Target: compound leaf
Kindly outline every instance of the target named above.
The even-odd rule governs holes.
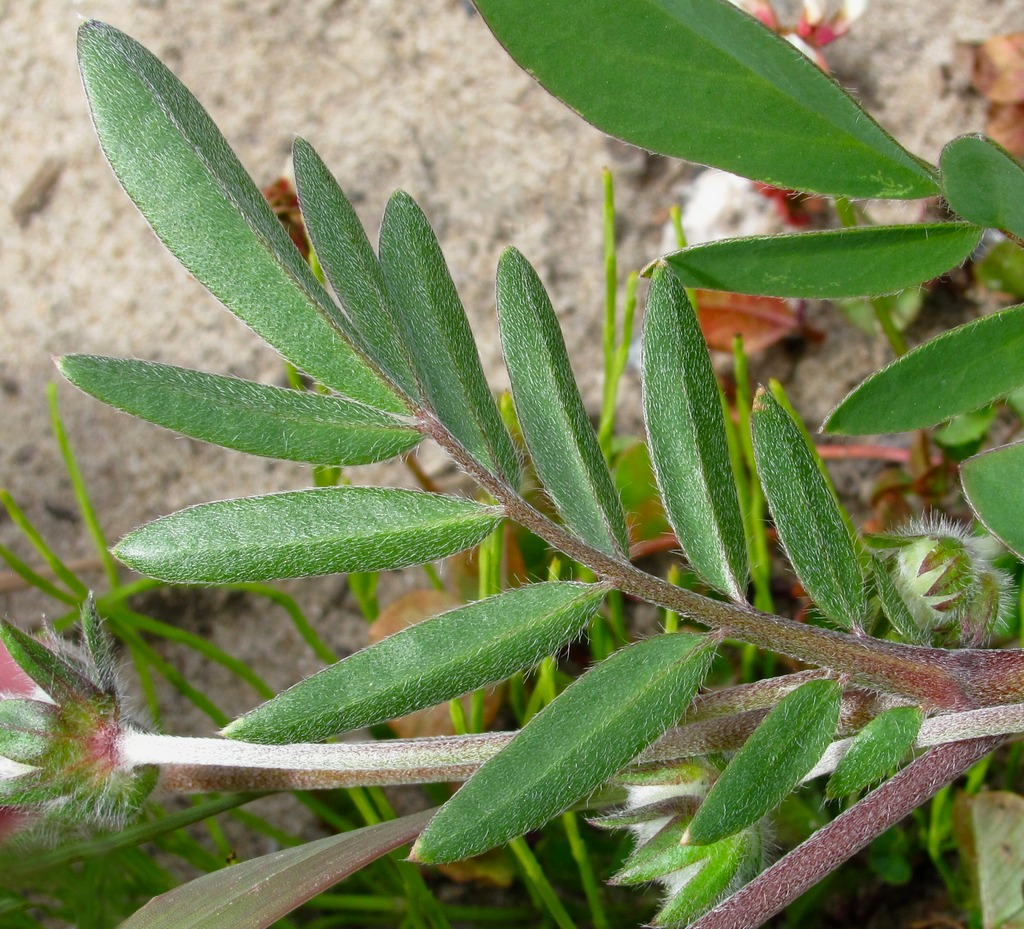
[[[647,150],[710,165],[781,187],[866,198],[910,198],[930,196],[938,192],[932,169],[898,145],[843,89],[797,49],[725,0],[644,0],[632,3],[598,0],[552,3],[547,0],[474,0],[488,25],[513,58],[549,91],[602,130]]]
[[[704,636],[676,634],[656,636],[625,647],[580,677],[523,728],[506,748],[482,767],[439,812],[413,848],[413,858],[426,863],[450,861],[476,855],[539,826],[585,796],[630,761],[679,718],[693,698],[709,666],[714,649]]]
[[[407,406],[354,346],[350,326],[291,242],[287,234],[203,107],[166,67],[134,40],[106,24],[86,21],[79,30],[79,62],[97,134],[116,177],[170,251],[220,301],[290,361],[327,386],[369,405],[394,412],[407,412]]]
[[[820,680],[806,683],[784,697],[771,711],[734,757],[713,786],[691,822],[688,832],[689,841],[700,846],[715,843],[756,823],[779,804],[799,783],[821,757],[834,735],[838,722],[842,689],[838,681]]]
[[[844,398],[822,425],[825,432],[850,435],[909,431],[934,425],[956,415],[980,408],[1024,385],[1024,305],[1017,305],[955,328],[917,347],[867,378]]]
[[[781,542],[800,582],[822,612],[844,628],[859,627],[865,616],[867,604],[863,577],[849,528],[799,427],[776,399],[762,388],[755,397],[752,421],[753,442],[756,464]]]
[[[145,361],[71,354],[58,360],[58,368],[72,384],[94,397],[125,412],[197,439],[256,455],[285,460],[336,465],[356,465],[384,460],[413,448],[423,436],[397,417],[345,398],[269,386],[235,378]]]
[[[729,239],[698,245],[663,257],[685,286],[775,297],[833,299],[889,294],[937,277],[963,262],[979,243],[983,229],[959,222],[892,226],[869,226],[810,233]]]
[[[992,140],[982,135],[965,135],[950,142],[944,147],[940,159],[940,165],[943,193],[951,209],[967,220],[980,226],[1004,230],[1020,237],[1024,237],[1024,167],[1008,152]]]
[[[441,422],[477,461],[516,487],[521,473],[518,457],[487,384],[469,323],[435,236],[423,212],[409,195],[401,191],[394,194],[386,207],[380,234],[380,258],[389,296],[423,394]]]
[[[130,568],[165,581],[181,583],[232,583],[361,571],[378,571],[424,563],[462,551],[480,542],[502,520],[502,510],[460,498],[400,489],[344,486],[281,493],[202,504],[162,517],[128,534],[114,549],[114,554]]]
[[[747,551],[734,474],[729,455],[723,413],[717,382],[697,318],[681,283],[671,271],[661,266],[655,271],[647,301],[642,348],[643,403],[652,461],[668,517],[692,567],[704,581],[736,600],[743,600],[747,577]]]
[[[501,339],[519,422],[538,475],[568,526],[588,543],[611,556],[620,556],[630,548],[626,523],[620,500],[574,380],[562,334],[549,299],[535,270],[517,250],[510,248],[503,253],[498,266],[496,287]]]
[[[352,729],[373,724],[451,699],[532,666],[581,634],[606,593],[606,588],[588,584],[558,582],[535,584],[505,592],[447,612],[406,629],[327,668],[287,690],[229,725],[222,734],[244,741],[266,743],[315,741]]]

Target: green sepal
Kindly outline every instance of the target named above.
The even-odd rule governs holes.
[[[49,746],[50,738],[58,712],[54,705],[40,701],[28,699],[4,698],[0,700],[0,756],[20,764],[34,764],[43,756]]]
[[[763,840],[759,829],[751,828],[702,849],[706,853],[700,868],[655,916],[652,925],[657,927],[685,925],[714,906],[719,900],[756,877],[763,866],[764,853]]]
[[[68,700],[76,702],[98,700],[104,696],[99,687],[53,651],[6,620],[0,619],[0,639],[18,666],[58,705]]]

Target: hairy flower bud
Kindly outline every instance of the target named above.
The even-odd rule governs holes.
[[[623,778],[629,795],[623,809],[595,821],[596,826],[629,828],[636,840],[636,846],[622,868],[610,881],[617,884],[633,884],[658,881],[666,891],[665,903],[652,922],[656,926],[682,926],[694,920],[759,873],[763,866],[767,842],[763,822],[708,845],[699,846],[688,843],[687,830],[694,815],[719,773],[717,768],[702,761],[695,760],[632,774]]]
[[[32,693],[0,692],[0,806],[15,811],[44,826],[62,829],[90,824],[117,827],[138,810],[155,783],[155,770],[135,767],[121,757],[120,742],[126,725],[122,718],[122,701],[115,682],[110,649],[90,599],[82,608],[84,648],[77,651],[56,637],[44,644],[4,621],[0,626],[0,640],[8,655],[36,685]]]
[[[1005,610],[1008,579],[1005,573],[992,564],[1000,546],[990,537],[974,536],[955,524],[943,519],[930,519],[914,523],[899,533],[875,537],[870,543],[885,552],[883,563],[911,617],[913,626],[905,629],[899,620],[890,615],[901,634],[912,640],[940,645],[977,645],[983,641]]]

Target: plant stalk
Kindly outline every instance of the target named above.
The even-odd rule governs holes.
[[[322,789],[464,781],[515,737],[515,731],[460,736],[345,743],[266,745],[215,738],[179,737],[128,731],[121,736],[120,755],[126,767],[159,766],[161,788],[172,793]],[[765,708],[749,709],[723,717],[701,719],[669,730],[635,760],[640,769],[662,766],[701,755],[732,751],[740,747],[763,719]],[[1024,703],[934,717],[923,723],[914,748],[924,748],[1024,733]],[[833,772],[853,740],[835,741],[804,781]],[[841,728],[851,731],[866,720],[859,719],[863,695],[855,693],[844,698]],[[629,783],[629,768],[614,780]],[[23,771],[0,771],[0,777],[13,777]]]
[[[751,644],[848,675],[851,681],[911,700],[930,710],[959,711],[1018,701],[1024,696],[1024,650],[940,649],[896,643],[814,627],[759,611],[748,605],[714,600],[674,585],[590,547],[529,505],[513,488],[475,461],[439,421],[427,412],[422,414],[426,432],[504,508],[506,515],[622,591],[674,611]]]

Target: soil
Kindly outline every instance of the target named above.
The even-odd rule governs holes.
[[[0,119],[6,131],[0,158],[0,211],[7,210],[0,245],[0,482],[64,559],[87,562],[83,577],[102,586],[102,575],[87,566],[94,556],[49,424],[46,384],[58,380],[50,356],[79,351],[145,358],[282,383],[281,362],[177,265],[119,189],[95,141],[75,65],[75,31],[81,17],[105,20],[137,38],[173,69],[205,104],[254,178],[263,185],[286,173],[290,144],[297,133],[311,142],[345,187],[368,229],[376,230],[388,194],[402,186],[417,198],[434,224],[478,338],[482,358],[494,388],[506,387],[494,321],[493,268],[503,245],[514,243],[534,262],[551,293],[589,409],[596,410],[601,388],[594,359],[603,311],[601,169],[612,168],[617,188],[620,269],[636,268],[665,250],[668,207],[691,202],[699,169],[643,153],[606,137],[572,114],[517,69],[464,0],[204,0],[0,0]],[[827,54],[834,72],[907,147],[931,161],[952,136],[983,129],[985,102],[970,89],[962,43],[1024,28],[1024,5],[1000,0],[873,0],[865,16]],[[111,540],[157,515],[212,499],[309,486],[309,471],[196,443],[124,416],[58,382],[56,392],[64,422],[104,529]],[[214,591],[168,591],[152,596],[144,609],[208,635],[243,658],[278,689],[310,673],[317,666],[269,603]],[[780,377],[808,422],[815,426],[850,387],[889,358],[883,340],[864,335],[827,307],[812,307],[810,323],[826,333],[825,342],[769,351],[756,361],[758,377]],[[366,625],[350,607],[343,578],[288,584],[331,645],[343,652],[363,644]],[[61,612],[49,601],[0,573],[0,613],[27,624]],[[764,201],[750,194],[708,233],[722,235],[753,224],[772,232],[779,222]],[[182,672],[223,693],[224,710],[239,713],[257,701],[206,666],[182,665]],[[184,705],[167,722],[175,733],[207,734],[210,722]],[[10,520],[0,515],[0,542],[34,565],[39,561]],[[855,505],[876,465],[866,463],[840,475],[841,486]],[[353,470],[357,483],[409,481],[392,465]],[[625,428],[639,429],[636,377],[628,376],[621,415]],[[916,342],[935,330],[927,314],[909,335]],[[418,581],[399,579],[383,590],[386,601]],[[444,463],[427,451],[424,466],[445,477]],[[687,226],[707,220],[689,210]]]

